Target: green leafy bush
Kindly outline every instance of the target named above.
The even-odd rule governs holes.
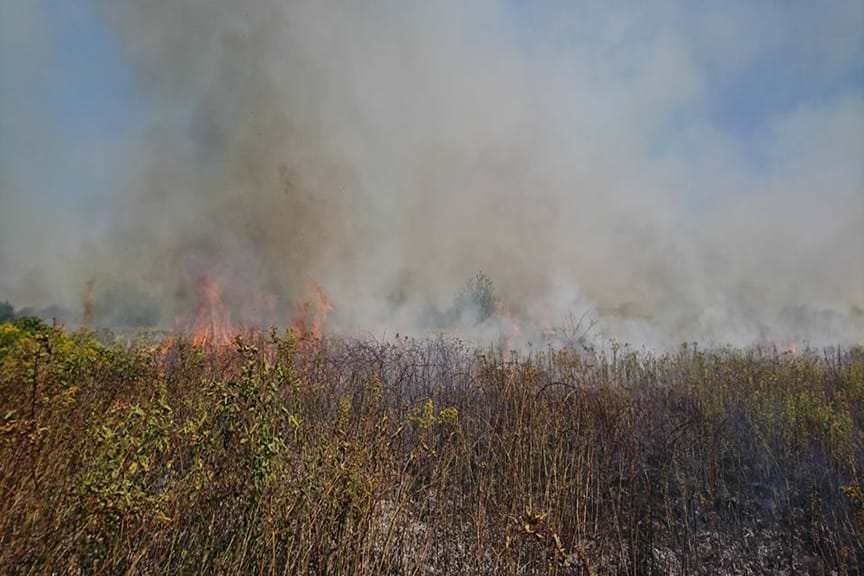
[[[618,348],[588,356],[571,348],[520,355],[502,349],[476,350],[451,340],[376,342],[329,338],[316,347],[298,347],[291,333],[248,336],[226,350],[201,350],[183,341],[126,348],[103,343],[88,332],[73,333],[26,318],[0,327],[0,573],[130,573],[479,574],[704,573],[824,570],[851,574],[862,570],[864,446],[864,357],[859,350],[781,354],[757,350],[683,348],[676,354],[649,356]]]

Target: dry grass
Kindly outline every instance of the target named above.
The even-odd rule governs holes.
[[[312,347],[277,334],[238,341],[230,351],[206,352],[179,341],[168,348],[104,346],[91,336],[20,321],[0,328],[0,573],[19,574],[471,574],[864,573],[864,353],[861,349],[783,354],[768,350],[681,350],[673,355],[647,356],[622,350],[588,355],[565,349],[519,356],[499,349],[475,350],[453,340],[379,342],[330,339]]]

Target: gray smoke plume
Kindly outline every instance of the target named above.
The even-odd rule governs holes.
[[[710,91],[765,56],[785,52],[791,70],[809,70],[807,81],[832,86],[864,70],[864,9],[859,1],[834,2],[813,12],[802,3],[768,9],[732,2],[721,11],[693,13],[689,2],[550,2],[529,6],[510,1],[436,2],[309,0],[202,1],[90,0],[128,68],[141,119],[116,140],[98,143],[104,162],[90,167],[112,191],[96,209],[72,206],[58,215],[28,187],[38,181],[13,159],[1,161],[0,296],[34,306],[58,302],[73,308],[89,280],[107,323],[155,322],[169,328],[196,306],[196,286],[207,279],[219,282],[234,320],[244,324],[282,324],[311,282],[321,283],[334,305],[333,320],[344,328],[398,331],[419,327],[428,310],[446,310],[461,285],[479,269],[488,274],[511,315],[537,326],[554,324],[571,311],[591,310],[604,334],[658,347],[687,339],[744,343],[765,339],[804,338],[816,342],[850,343],[864,339],[864,93],[857,87],[776,113],[762,130],[743,136],[722,131],[710,108]],[[50,131],[33,108],[2,115],[12,138]],[[25,25],[38,28],[31,10],[9,8],[8,34]],[[38,36],[26,45],[50,51],[50,39]],[[18,79],[14,61],[2,75]]]

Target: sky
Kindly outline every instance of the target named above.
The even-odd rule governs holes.
[[[684,3],[685,9],[665,23],[682,32],[691,41],[704,86],[704,109],[700,111],[711,126],[746,146],[779,117],[803,106],[827,105],[845,96],[864,94],[864,12],[859,1],[834,1],[825,3],[799,2],[711,3]],[[50,194],[58,199],[71,198],[74,203],[93,189],[104,186],[93,173],[67,180],[60,175],[74,173],[71,165],[82,160],[75,158],[73,143],[86,143],[117,135],[128,129],[147,107],[133,92],[128,64],[123,63],[116,37],[91,2],[69,2],[62,0],[8,0],[2,7],[5,25],[16,30],[3,30],[2,50],[4,122],[13,122],[18,107],[38,106],[54,130],[39,146],[51,146],[59,165],[42,176],[52,178]],[[576,44],[581,40],[564,24],[544,19],[550,3],[510,0],[508,10],[526,51],[551,51]],[[32,153],[23,143],[6,142],[2,152],[6,158]],[[674,138],[675,123],[671,122],[665,138]],[[747,41],[738,44],[743,33]],[[571,17],[578,18],[578,8]]]
[[[87,227],[103,226],[108,216],[102,207],[113,193],[110,175],[100,164],[107,158],[105,143],[122,137],[132,124],[140,104],[131,91],[128,67],[118,60],[116,41],[89,3],[48,0],[32,2],[13,0],[0,5],[0,192],[0,207],[3,211],[2,223],[9,232],[0,235],[0,263],[12,252],[36,252],[35,263],[22,273],[33,274],[39,262],[54,263],[57,255],[68,255]],[[40,223],[71,240],[66,246],[44,241],[39,236]],[[0,286],[8,287],[13,281],[8,270],[0,278]]]
[[[864,5],[859,0],[746,2],[480,1],[466,9],[453,1],[421,5],[379,2],[366,9],[335,3],[253,1],[247,11],[217,1],[212,9],[190,0],[163,11],[135,1],[7,0],[0,5],[0,296],[25,305],[74,304],[89,274],[131,275],[122,264],[100,269],[89,260],[118,262],[138,253],[127,247],[114,253],[105,246],[151,242],[161,248],[134,257],[161,263],[177,244],[122,230],[136,214],[160,213],[152,199],[170,160],[197,146],[187,161],[208,172],[214,133],[222,134],[225,148],[247,128],[232,116],[260,104],[258,95],[233,86],[240,66],[220,39],[205,51],[199,45],[241,30],[262,30],[258,60],[277,96],[262,103],[299,127],[310,114],[322,119],[315,130],[335,129],[308,153],[324,159],[341,153],[367,199],[361,211],[366,219],[412,215],[424,196],[371,191],[412,186],[429,167],[394,170],[355,141],[377,142],[379,153],[406,154],[408,140],[435,131],[432,143],[417,146],[454,174],[453,181],[429,184],[434,189],[471,179],[480,205],[497,181],[483,170],[450,164],[450,152],[480,145],[493,149],[492,159],[531,146],[521,177],[556,192],[538,193],[539,205],[596,207],[596,222],[627,212],[650,213],[642,222],[674,253],[693,242],[701,247],[667,261],[651,252],[652,266],[629,261],[605,283],[584,278],[603,269],[586,254],[571,272],[537,287],[524,279],[539,272],[535,250],[582,240],[556,219],[536,248],[511,247],[507,238],[493,235],[489,242],[518,253],[515,264],[485,253],[455,264],[443,284],[451,284],[479,263],[515,285],[513,298],[543,301],[575,293],[599,309],[643,298],[652,307],[670,306],[659,293],[686,283],[678,297],[706,310],[729,298],[751,280],[779,308],[807,301],[838,310],[864,305],[854,294],[861,288],[864,244],[853,229],[864,220],[864,146],[856,131],[864,125]],[[379,278],[418,278],[407,283],[429,285],[413,263],[435,252],[423,242],[407,242],[411,247],[385,246],[375,231],[363,254],[334,242],[333,254],[310,268],[339,294],[342,280],[333,263],[346,257],[377,273],[358,290],[364,294],[382,290]],[[632,251],[619,234],[597,228],[597,260]],[[565,179],[582,179],[594,189],[614,189],[614,200],[596,200],[587,192],[563,192]],[[428,209],[454,229],[453,239],[475,239],[440,201]],[[191,195],[175,202],[177,226],[208,213],[193,206]],[[429,107],[404,105],[405,98],[424,98],[410,84],[429,82]],[[154,273],[145,274],[158,296],[178,291]],[[287,81],[287,71],[308,75],[308,93]],[[265,13],[285,18],[284,32],[269,30]],[[705,272],[707,260],[732,262],[727,272]],[[374,92],[379,86],[400,87],[393,101]],[[192,189],[206,186],[202,176],[182,174]],[[522,220],[510,213],[489,222],[489,227]],[[714,294],[715,274],[735,279]],[[283,45],[307,58],[298,64],[282,53]],[[783,242],[802,257],[794,261],[781,254]],[[320,35],[301,29],[285,40],[297,20]],[[798,284],[803,288],[775,290],[771,283]],[[406,70],[396,56],[412,59],[415,70]],[[620,187],[645,187],[640,193],[616,192]],[[448,287],[423,296],[435,302]],[[732,313],[723,309],[725,335]],[[834,259],[825,252],[845,245]],[[681,265],[687,272],[661,270]]]

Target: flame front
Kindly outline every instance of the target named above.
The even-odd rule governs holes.
[[[294,331],[302,341],[316,342],[320,341],[327,317],[334,308],[318,283],[310,283],[307,287],[307,296],[303,303],[297,307],[291,324]]]
[[[198,306],[192,326],[192,344],[204,348],[220,348],[230,346],[237,331],[232,325],[229,312],[222,300],[222,289],[218,282],[210,277],[205,277],[197,287],[198,301]]]

